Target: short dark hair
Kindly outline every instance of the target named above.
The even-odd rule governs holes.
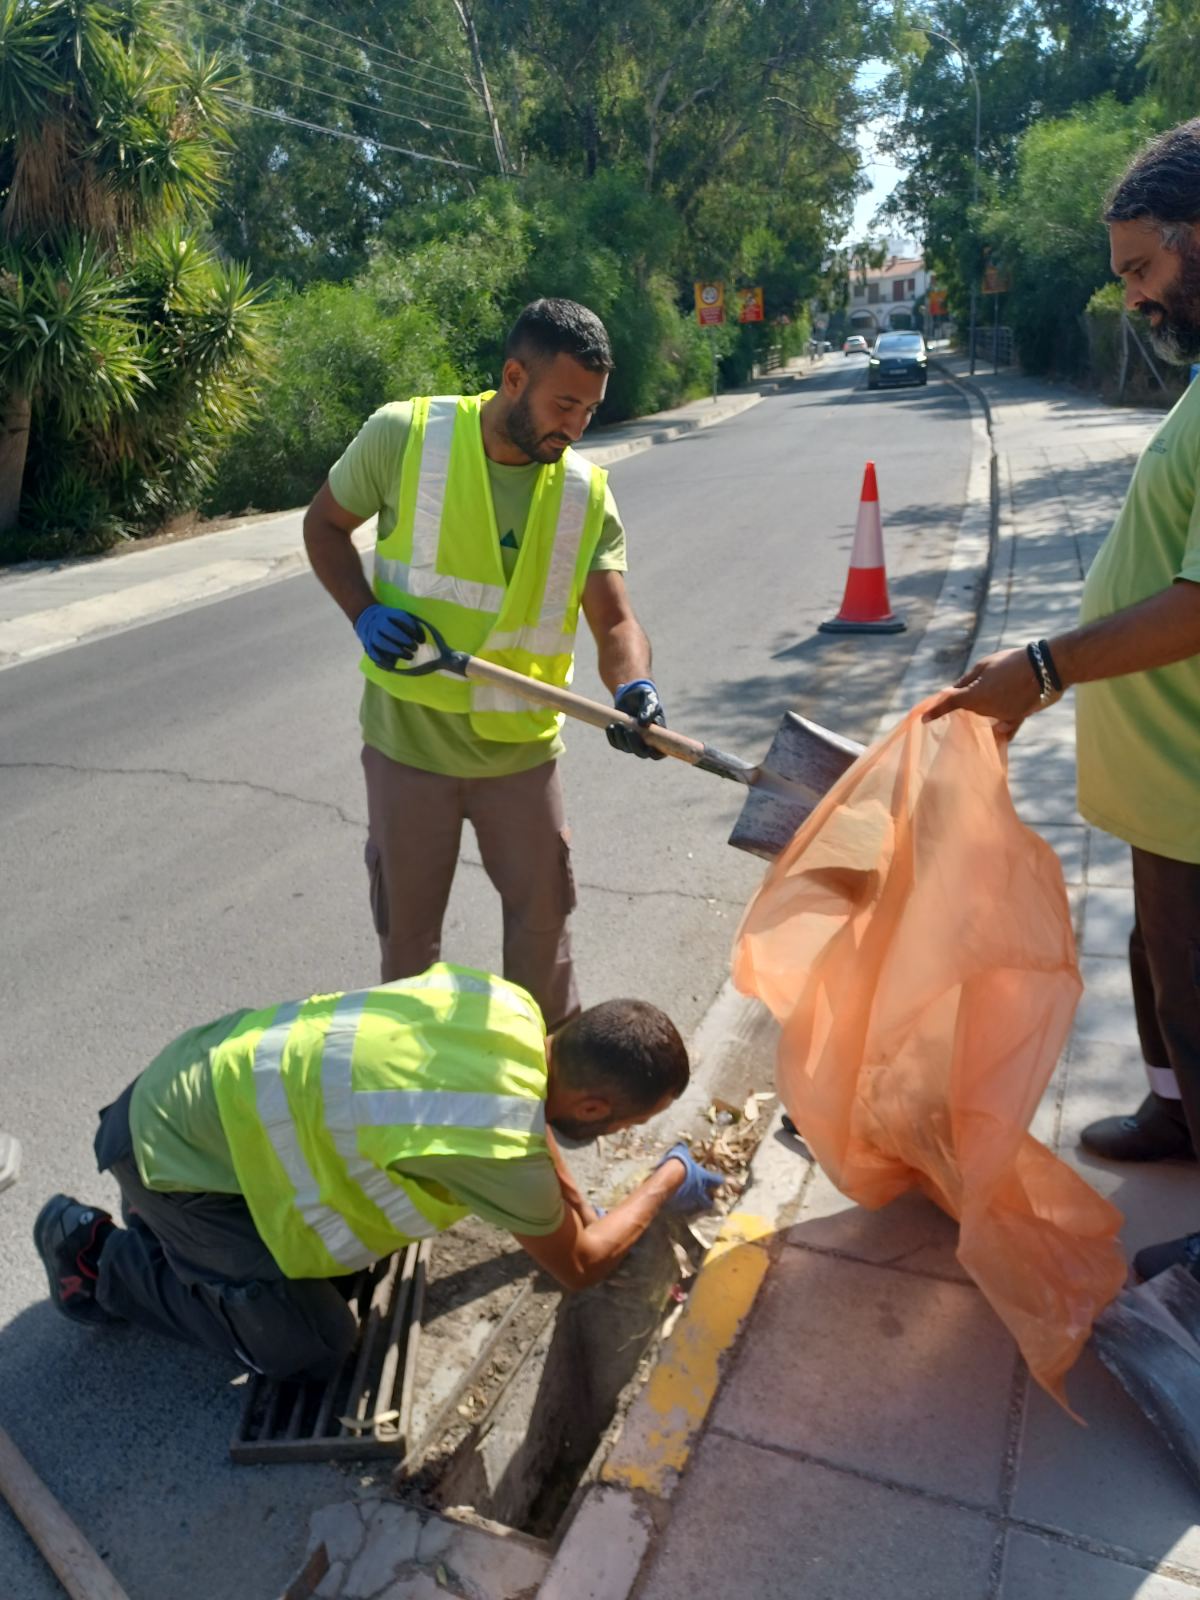
[[[552,1058],[557,1078],[565,1087],[592,1091],[608,1099],[618,1112],[637,1114],[654,1108],[667,1096],[677,1098],[687,1086],[690,1074],[687,1050],[671,1019],[654,1005],[639,1000],[616,999],[593,1006],[563,1026],[553,1037]]]
[[[559,354],[566,354],[586,369],[595,372],[611,372],[615,366],[608,334],[601,320],[589,309],[573,301],[559,298],[541,298],[527,305],[519,315],[507,337],[504,353],[505,359],[516,359],[526,363],[532,358],[552,359]]]
[[[1109,196],[1104,215],[1105,222],[1123,222],[1143,219],[1164,224],[1164,239],[1172,248],[1179,243],[1179,232],[1172,238],[1170,224],[1185,225],[1200,219],[1200,117],[1182,124],[1150,141],[1134,159]]]

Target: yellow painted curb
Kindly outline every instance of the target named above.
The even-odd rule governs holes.
[[[662,1496],[669,1493],[709,1412],[720,1379],[722,1362],[751,1309],[769,1265],[769,1255],[759,1242],[774,1230],[766,1219],[745,1213],[731,1213],[705,1259],[683,1312],[646,1386],[631,1409],[619,1439],[602,1472],[601,1481]]]

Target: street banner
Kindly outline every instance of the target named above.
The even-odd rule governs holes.
[[[735,291],[738,304],[738,322],[743,323],[762,322],[764,318],[764,303],[763,290],[761,286],[740,288]]]
[[[725,322],[724,287],[723,282],[702,282],[697,281],[694,285],[696,316],[701,326],[720,324]]]
[[[1010,281],[1008,273],[1000,267],[994,266],[985,267],[981,289],[982,294],[1001,294],[1007,292],[1010,286]]]
[[[938,289],[932,289],[929,293],[927,304],[927,309],[930,315],[935,318],[940,318],[945,316],[947,312],[947,299],[945,291]]]

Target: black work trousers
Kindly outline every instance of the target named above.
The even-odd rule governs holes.
[[[95,1147],[99,1168],[111,1171],[121,1188],[126,1226],[109,1234],[100,1259],[96,1299],[111,1314],[183,1341],[204,1346],[272,1378],[332,1378],[354,1345],[358,1327],[344,1292],[350,1280],[287,1280],[259,1235],[245,1201],[239,1195],[151,1191],[142,1183],[133,1154],[129,1125],[131,1088],[102,1112]]]
[[[1200,865],[1167,858],[1132,848],[1135,919],[1129,946],[1130,969],[1139,1039],[1151,1087],[1164,1108],[1188,1125],[1195,1148],[1200,1152]]]

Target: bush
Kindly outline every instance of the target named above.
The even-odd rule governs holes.
[[[351,285],[322,284],[275,302],[271,308],[272,363],[259,393],[253,425],[229,446],[203,508],[211,513],[235,513],[251,509],[280,509],[310,501],[331,466],[372,411],[385,402],[420,394],[456,392],[462,385],[445,336],[424,308],[410,304],[381,305],[368,280]]]
[[[138,376],[132,399],[100,417],[74,415],[63,399],[47,401],[33,411],[19,523],[0,540],[0,560],[96,553],[119,540],[157,529],[174,511],[195,506],[214,474],[222,447],[249,418],[251,385],[266,357],[261,341],[262,307],[242,268],[220,262],[209,248],[176,224],[143,233],[129,243],[124,257],[90,248],[67,263],[104,313],[92,321]],[[42,322],[50,322],[64,291],[64,276],[51,272]],[[99,333],[93,332],[90,361],[102,366]],[[42,279],[30,273],[25,279],[31,298]]]

